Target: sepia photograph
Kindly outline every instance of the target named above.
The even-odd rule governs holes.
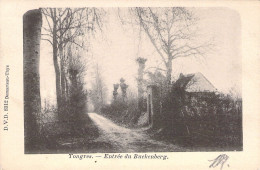
[[[243,151],[242,72],[241,18],[239,13],[229,8],[223,7],[120,7],[42,8],[29,10],[23,16],[23,86],[24,102],[24,154],[90,153],[135,153],[158,152],[200,152]]]

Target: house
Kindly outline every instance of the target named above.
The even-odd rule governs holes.
[[[195,93],[202,92],[217,92],[217,90],[213,85],[202,73],[198,72],[197,73],[184,75],[181,73],[177,81],[173,84],[173,88],[179,88],[185,90],[185,92]]]
[[[213,98],[214,98],[217,93],[217,89],[214,86],[202,73],[198,72],[197,73],[184,75],[181,73],[178,79],[173,85],[173,91],[174,89],[176,95],[180,97],[180,101],[183,103],[191,101],[191,106],[193,106],[197,104],[195,103],[200,103],[204,105],[207,105],[207,101],[208,101]]]

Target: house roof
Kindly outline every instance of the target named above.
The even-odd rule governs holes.
[[[213,85],[202,73],[198,72],[198,73],[184,75],[181,73],[178,80],[175,82],[174,87],[183,88],[188,92],[216,92],[217,90]]]

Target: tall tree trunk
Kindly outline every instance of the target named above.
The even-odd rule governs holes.
[[[54,42],[53,45],[53,59],[55,72],[56,82],[56,89],[57,105],[58,113],[60,116],[60,113],[62,105],[61,98],[62,100],[61,92],[60,79],[61,75],[60,77],[60,71],[58,62],[57,57],[57,46],[55,45],[55,41],[52,42]]]
[[[63,104],[66,98],[65,80],[66,82],[65,77],[66,79],[65,74],[65,67],[64,54],[63,54],[64,52],[63,47],[59,47],[60,60],[60,64],[61,70],[60,68],[61,74],[61,92],[62,98],[62,102]]]
[[[67,90],[65,90],[67,98],[68,100],[69,98],[69,87],[67,78],[65,76],[65,89]]]
[[[172,69],[172,61],[169,57],[167,64],[167,71],[166,76],[167,86],[167,90],[170,90],[171,84]]]
[[[40,10],[32,10],[25,13],[23,17],[23,39],[24,71],[24,122],[25,152],[29,153],[35,149],[39,141],[38,129],[39,130],[37,123],[36,116],[40,113],[41,109],[40,83],[39,67],[40,53],[41,28],[42,24],[42,16]]]
[[[61,86],[62,100],[65,100],[66,98],[66,93],[65,80],[66,82],[65,77],[65,69],[63,64],[61,62]]]
[[[54,15],[53,28],[53,60],[55,72],[56,82],[56,88],[57,106],[59,119],[61,116],[62,101],[61,84],[61,77],[59,65],[58,60],[58,50],[57,33],[57,27],[56,14],[56,10],[54,10],[53,15]]]

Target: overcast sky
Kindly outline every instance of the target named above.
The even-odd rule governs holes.
[[[228,92],[230,88],[235,88],[237,92],[241,94],[242,82],[242,67],[241,44],[241,27],[239,15],[234,11],[227,8],[195,8],[194,11],[198,18],[200,18],[197,26],[200,31],[201,37],[207,39],[214,39],[214,51],[209,52],[206,56],[204,60],[198,60],[191,58],[180,58],[173,61],[173,76],[177,78],[180,72],[186,74],[190,73],[201,72],[219,91]],[[107,10],[105,26],[101,35],[97,34],[95,39],[91,39],[91,51],[85,57],[93,56],[94,60],[97,61],[102,69],[102,73],[111,97],[114,83],[118,83],[121,77],[125,78],[130,89],[136,90],[137,65],[135,61],[138,56],[147,58],[146,68],[156,66],[161,63],[160,58],[145,34],[141,34],[141,38],[138,30],[134,29],[131,25],[122,26],[117,14],[117,8],[111,8]],[[41,41],[41,62],[40,66],[41,78],[41,94],[43,98],[48,98],[55,102],[55,81],[51,47],[47,42]],[[86,79],[87,87],[90,87],[91,71],[90,67]],[[122,11],[127,10],[124,7]]]

